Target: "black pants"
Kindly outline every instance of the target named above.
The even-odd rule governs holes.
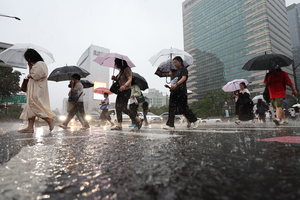
[[[266,122],[265,116],[266,117],[265,113],[258,113],[259,115],[259,119],[263,121],[264,122]]]
[[[137,105],[134,103],[129,105],[129,110],[135,114],[136,117],[137,115],[138,105]],[[136,118],[132,119],[130,120],[132,120],[132,124],[133,124],[137,125],[137,121],[134,119]]]
[[[89,127],[89,123],[88,122],[85,118],[85,115],[84,106],[83,102],[77,102],[68,114],[66,121],[62,124],[66,126],[67,126],[70,121],[74,116],[75,114],[76,116],[77,112],[79,112],[84,122],[84,127]]]
[[[168,120],[166,124],[167,125],[174,128],[175,114],[185,114],[186,117],[189,122],[192,123],[197,121],[197,118],[192,112],[189,108],[187,104],[187,96],[184,94],[176,95],[172,95],[172,92],[170,96],[169,107],[169,113]]]
[[[148,125],[147,116],[148,111],[146,110],[143,111],[143,116],[145,124],[146,125]]]
[[[136,116],[136,114],[131,111],[127,108],[128,101],[130,97],[131,93],[131,91],[130,89],[118,93],[116,100],[116,111],[118,123],[121,123],[122,121],[122,112],[128,115],[132,121]]]

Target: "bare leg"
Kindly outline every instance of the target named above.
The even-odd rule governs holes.
[[[34,130],[34,127],[35,117],[31,118],[29,118],[28,121],[28,127],[25,129],[30,130]]]
[[[48,118],[41,118],[44,120],[48,123],[50,129],[52,128],[50,127],[52,122],[53,122],[54,118],[51,119],[47,117]]]
[[[182,115],[186,118],[187,122],[187,125],[190,126],[191,126],[191,124],[187,118],[185,114]]]
[[[276,115],[278,119],[281,119],[286,120],[284,111],[283,110],[281,107],[277,107],[276,110]]]

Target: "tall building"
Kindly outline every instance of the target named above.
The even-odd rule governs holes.
[[[12,45],[12,44],[0,42],[0,53],[7,49],[8,48],[14,45]],[[13,67],[13,66],[6,64],[1,60],[0,61],[0,67]]]
[[[288,17],[289,29],[290,33],[292,50],[295,67],[299,67],[296,70],[298,89],[300,89],[300,66],[297,66],[300,64],[300,3],[298,4],[293,4],[287,7],[287,13]]]
[[[201,0],[187,0],[182,3],[183,17],[184,43],[185,51],[189,52],[194,58],[194,63],[189,69],[188,89],[194,92],[189,98],[189,102],[193,102],[201,99],[208,91],[219,90],[228,82],[233,80],[242,78],[246,79],[250,82],[249,87],[252,96],[262,93],[264,88],[263,81],[266,71],[246,71],[242,70],[243,65],[252,58],[267,53],[280,53],[292,58],[291,43],[285,4],[285,0],[229,0],[223,1]],[[292,66],[283,68],[290,76],[292,81],[294,81]],[[287,94],[291,94],[290,90]]]
[[[80,58],[77,63],[77,67],[78,66],[85,69],[90,72],[90,75],[85,78],[87,80],[94,83],[94,88],[84,89],[84,98],[83,96],[84,106],[85,110],[88,112],[92,111],[95,108],[99,109],[100,105],[100,100],[104,99],[103,95],[93,93],[93,89],[99,87],[104,87],[108,88],[109,87],[110,75],[110,68],[105,66],[101,66],[97,63],[93,61],[96,57],[97,57],[102,53],[109,53],[110,51],[111,50],[105,48],[93,45],[89,45],[91,46],[84,52]]]
[[[148,93],[143,93],[144,96],[148,98],[148,102],[151,107],[161,107],[167,105],[168,100],[168,96],[164,96],[163,93],[158,91],[159,90],[154,89],[150,89],[149,88]]]

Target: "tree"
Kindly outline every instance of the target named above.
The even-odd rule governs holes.
[[[232,102],[232,94],[230,93],[226,93],[222,91],[220,92],[214,91],[210,91],[212,92],[207,92],[206,94],[200,101],[196,102],[189,106],[193,113],[198,117],[206,118],[210,116],[225,116],[225,112],[224,103],[226,100],[228,103]]]
[[[162,113],[167,112],[169,111],[169,107],[165,105],[166,106],[158,107],[152,107],[150,108],[150,112],[151,112],[156,115],[161,115]]]
[[[20,80],[21,72],[17,71],[13,71],[13,68],[7,67],[0,67],[0,96],[9,97],[12,95],[14,95],[19,92],[20,92],[20,88],[19,84]]]

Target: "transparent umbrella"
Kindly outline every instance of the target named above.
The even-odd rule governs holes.
[[[4,62],[5,64],[13,66],[14,67],[27,69],[27,62],[24,57],[24,54],[26,50],[31,48],[32,49],[36,50],[41,56],[46,64],[50,64],[54,62],[54,59],[52,53],[48,51],[48,50],[44,48],[33,44],[27,43],[19,43],[12,46],[4,51],[0,53],[0,60]]]

